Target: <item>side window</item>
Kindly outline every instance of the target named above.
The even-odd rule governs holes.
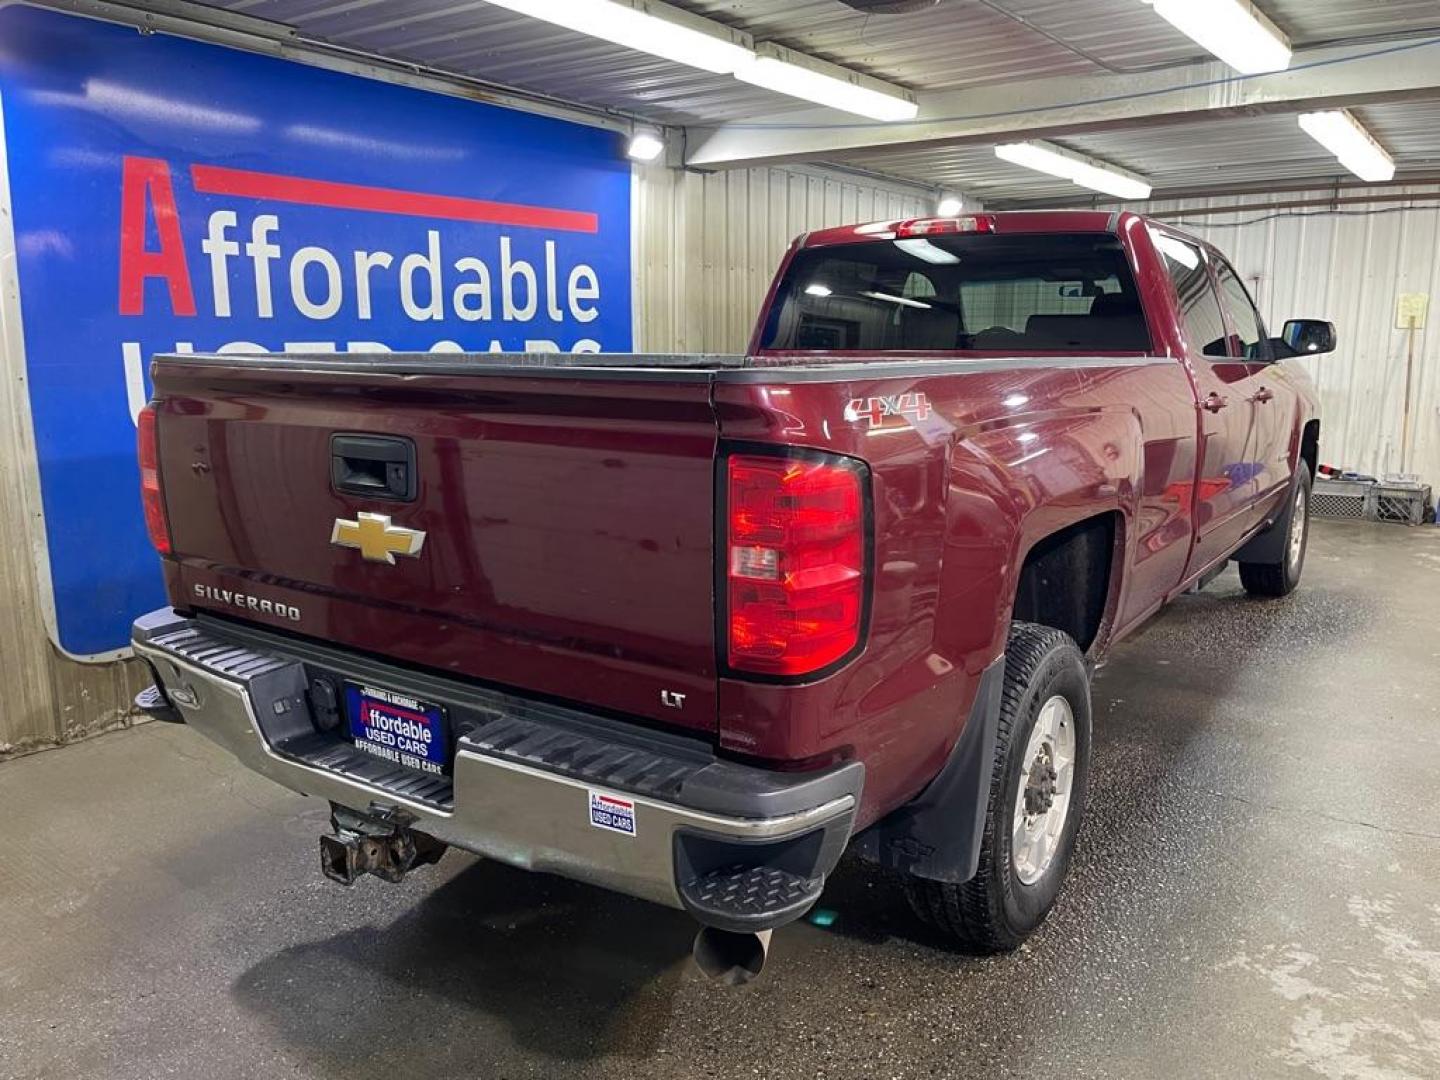
[[[916,272],[911,272],[906,277],[900,296],[912,299],[928,299],[935,298],[937,294],[934,283],[926,275]]]
[[[1227,263],[1220,261],[1217,266],[1222,298],[1238,339],[1230,354],[1249,360],[1266,360],[1270,358],[1264,333],[1256,310],[1245,287]]]
[[[1158,249],[1162,254],[1177,295],[1180,313],[1190,348],[1212,357],[1227,357],[1227,333],[1219,304],[1200,250],[1194,246],[1159,232],[1153,232],[1152,236]]]

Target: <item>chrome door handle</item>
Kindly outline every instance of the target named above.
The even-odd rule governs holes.
[[[1217,413],[1228,405],[1228,399],[1212,391],[1201,404],[1201,407],[1213,413]]]
[[[1258,392],[1254,396],[1252,400],[1259,403],[1267,403],[1273,400],[1274,394],[1267,388],[1262,386]]]

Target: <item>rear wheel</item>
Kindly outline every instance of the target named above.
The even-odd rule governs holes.
[[[1016,622],[1007,643],[1005,678],[980,859],[975,877],[957,884],[912,877],[905,882],[908,899],[919,917],[975,952],[998,952],[1016,948],[1040,925],[1055,901],[1067,871],[1084,808],[1090,756],[1091,716],[1088,674],[1080,650],[1068,635],[1050,627]]]
[[[1276,597],[1288,595],[1299,584],[1308,542],[1310,497],[1312,483],[1308,464],[1302,459],[1297,466],[1297,473],[1285,514],[1270,527],[1283,534],[1284,542],[1279,546],[1276,558],[1263,562],[1239,562],[1239,571],[1242,584],[1248,593],[1259,596]]]

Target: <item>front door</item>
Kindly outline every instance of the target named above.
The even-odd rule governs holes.
[[[1212,255],[1222,304],[1230,329],[1228,354],[1240,361],[1248,374],[1245,383],[1254,414],[1255,504],[1250,519],[1252,524],[1259,524],[1288,492],[1293,472],[1293,455],[1299,451],[1291,442],[1296,426],[1297,395],[1273,361],[1264,325],[1252,300],[1243,283],[1224,259]]]
[[[1235,548],[1250,528],[1256,495],[1257,455],[1254,426],[1255,374],[1243,358],[1231,357],[1229,331],[1205,254],[1198,246],[1157,229],[1153,234],[1174,285],[1185,338],[1186,354],[1196,389],[1199,462],[1192,490],[1186,493],[1192,501],[1196,540],[1186,572],[1187,578]]]

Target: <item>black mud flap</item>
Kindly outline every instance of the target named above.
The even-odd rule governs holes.
[[[994,753],[1006,661],[1003,654],[983,671],[970,713],[944,767],[919,796],[863,832],[852,842],[851,850],[859,856],[887,868],[936,881],[959,883],[972,879],[978,867],[993,771]]]

